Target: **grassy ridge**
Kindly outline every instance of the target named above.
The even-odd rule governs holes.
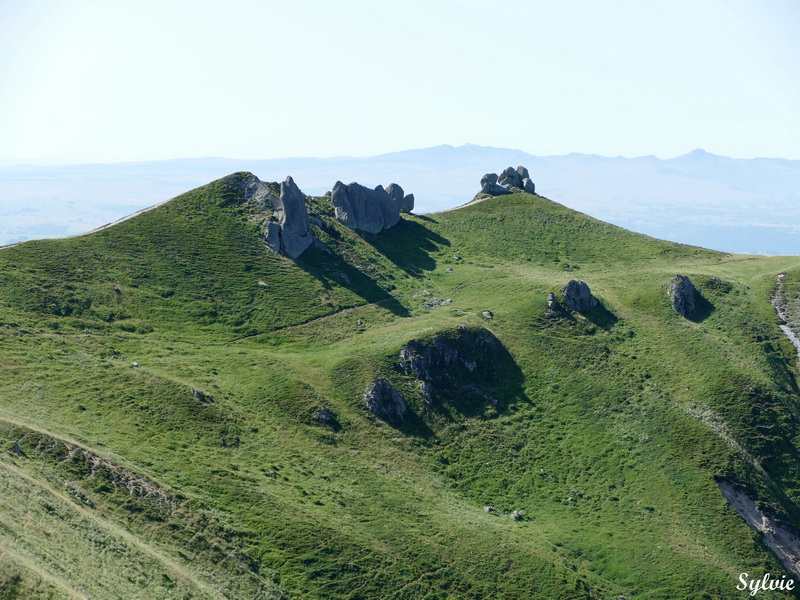
[[[797,362],[767,300],[777,272],[800,273],[798,259],[733,256],[656,240],[621,230],[533,195],[512,195],[429,217],[409,217],[384,234],[360,236],[336,223],[324,199],[313,199],[309,208],[324,224],[313,229],[321,243],[293,263],[266,251],[253,224],[223,179],[105,231],[75,239],[28,243],[0,252],[0,419],[70,442],[137,473],[183,499],[190,510],[213,516],[227,542],[194,547],[195,519],[179,527],[124,509],[124,497],[86,491],[112,523],[125,524],[138,543],[157,544],[164,558],[249,556],[253,586],[296,598],[444,598],[735,597],[738,572],[782,572],[782,567],[721,497],[714,477],[740,481],[772,512],[798,523]],[[401,345],[461,326],[487,327],[500,339],[514,365],[494,389],[500,409],[454,410],[456,399],[428,406],[411,379],[394,368]],[[51,558],[56,542],[33,532],[3,555],[4,580],[19,597],[52,595],[52,583],[25,566],[21,552],[65,587],[90,597],[145,597],[158,582],[130,577],[118,592],[79,589],[78,582],[104,570],[102,561],[85,560],[75,574],[61,572],[69,557]],[[371,418],[360,403],[367,383],[378,375],[392,379],[415,415],[410,426],[396,429]],[[234,593],[236,576],[213,559],[175,579],[169,593],[205,597]],[[588,282],[603,307],[557,320],[545,316],[546,295],[574,277]],[[24,472],[29,490],[14,487],[19,498],[41,488],[59,461],[15,454],[11,433],[1,460],[6,473]],[[706,301],[693,321],[674,314],[663,286],[678,272],[690,276]],[[58,528],[58,540],[75,535],[68,516],[57,518],[41,507],[29,519]],[[60,488],[58,515],[96,512]],[[341,427],[329,429],[311,417],[321,404],[333,411]],[[122,554],[127,568],[151,570],[145,558]],[[424,308],[431,297],[453,300],[449,305]],[[13,524],[23,519],[7,506],[0,512]],[[507,517],[519,508],[527,513],[521,522]]]

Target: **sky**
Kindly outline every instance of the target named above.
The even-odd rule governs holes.
[[[0,0],[0,162],[118,162],[213,156],[251,158],[365,156],[442,144],[473,144],[520,149],[537,155],[592,153],[608,156],[678,156],[699,147],[716,154],[742,158],[763,156],[800,159],[800,2],[793,0],[516,0],[283,0]]]

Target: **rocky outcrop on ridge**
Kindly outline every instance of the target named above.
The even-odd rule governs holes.
[[[357,183],[345,185],[341,181],[337,181],[331,193],[330,200],[334,208],[335,216],[338,221],[349,228],[369,233],[379,233],[396,225],[400,220],[400,214],[405,206],[410,211],[413,206],[413,195],[405,196],[401,187],[395,183],[389,186],[392,191],[391,195],[381,186],[371,189]]]
[[[684,317],[689,317],[695,310],[695,301],[696,289],[688,277],[679,274],[667,285],[667,290],[671,300],[672,308]]]
[[[400,212],[405,213],[411,213],[414,207],[414,203],[415,199],[413,194],[405,194],[403,188],[399,185],[395,183],[391,183],[386,189],[386,191],[394,200],[400,204]]]
[[[495,196],[500,195],[513,193],[515,188],[521,191],[533,194],[535,193],[535,184],[530,178],[527,168],[520,166],[515,169],[511,167],[506,168],[499,176],[495,173],[488,173],[483,176],[481,180],[481,193]]]
[[[383,378],[379,378],[372,381],[367,387],[363,399],[365,405],[368,411],[375,417],[392,425],[397,425],[401,424],[405,417],[407,410],[407,405],[404,399],[387,379]]]
[[[589,287],[585,282],[577,280],[571,280],[562,290],[563,301],[565,305],[575,311],[580,312],[589,310],[597,306],[599,302],[596,297],[593,296]]]
[[[313,235],[310,229],[309,219],[304,196],[290,176],[280,184],[279,196],[274,193],[277,183],[269,185],[261,181],[251,173],[232,175],[230,180],[239,175],[245,175],[238,182],[240,192],[246,202],[250,203],[255,210],[254,219],[258,222],[267,246],[274,252],[285,255],[293,259],[299,257],[313,242]]]
[[[428,402],[435,400],[448,404],[453,399],[465,400],[469,404],[488,402],[494,407],[499,403],[484,390],[500,384],[501,357],[504,350],[500,341],[486,328],[470,329],[462,326],[455,330],[437,334],[431,338],[411,340],[401,348],[397,369],[405,375],[414,377]]]

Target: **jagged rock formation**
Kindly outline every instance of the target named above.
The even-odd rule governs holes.
[[[334,207],[335,215],[338,221],[349,228],[371,233],[378,233],[394,226],[400,221],[400,214],[405,206],[409,212],[413,207],[413,195],[404,196],[402,188],[396,184],[391,184],[392,196],[380,185],[373,190],[356,183],[345,185],[341,182],[337,181],[331,193],[330,200]]]
[[[678,274],[670,283],[666,288],[671,299],[672,308],[685,317],[691,316],[695,309],[695,300],[696,290],[689,278]]]
[[[445,403],[454,398],[463,399],[474,405],[478,402],[487,402],[495,407],[499,403],[482,388],[500,385],[500,364],[503,348],[499,340],[488,329],[471,329],[460,327],[455,330],[438,334],[429,339],[410,340],[400,351],[397,367],[400,372],[417,380],[419,387],[429,404],[435,399]]]
[[[386,189],[386,191],[394,200],[400,204],[400,212],[405,213],[411,213],[414,207],[414,194],[405,194],[402,187],[395,183],[391,183]]]
[[[519,166],[516,170],[511,167],[506,168],[499,176],[494,173],[489,173],[484,175],[481,180],[481,193],[493,195],[497,195],[510,194],[516,188],[525,192],[535,194],[535,184],[530,178],[528,170],[524,166]]]
[[[283,254],[291,258],[297,258],[312,244],[314,239],[309,226],[309,219],[304,196],[290,176],[280,184],[280,193],[277,197],[269,186],[250,173],[246,173],[239,185],[243,198],[261,212],[256,218],[262,228],[265,241],[270,249],[277,253]]]
[[[407,411],[407,405],[405,401],[390,382],[384,378],[378,378],[371,382],[366,388],[363,400],[368,411],[375,417],[392,425],[398,425],[402,423]]]
[[[572,280],[562,289],[562,293],[564,304],[573,310],[580,312],[589,310],[597,306],[599,302],[592,294],[588,285],[584,282],[577,280]]]

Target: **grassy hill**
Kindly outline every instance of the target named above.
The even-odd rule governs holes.
[[[649,598],[735,598],[739,574],[788,573],[759,534],[753,532],[719,492],[718,481],[734,482],[783,523],[800,523],[798,356],[780,330],[770,299],[778,272],[786,272],[785,289],[792,298],[800,280],[800,257],[760,257],[725,254],[653,239],[613,227],[538,196],[519,194],[495,198],[455,211],[405,218],[380,235],[361,235],[338,224],[325,197],[309,201],[317,243],[295,261],[270,253],[227,177],[107,229],[78,238],[29,242],[0,252],[0,598]],[[398,367],[401,349],[416,339],[422,348],[451,347],[485,328],[499,343],[488,360],[478,348],[462,348],[466,368],[434,381],[434,396],[427,399],[416,378]],[[395,426],[376,419],[364,408],[365,389],[375,378],[387,378],[408,404],[407,418]],[[558,292],[571,278],[586,281],[602,304],[591,311],[554,318],[546,313],[547,292]],[[665,287],[677,273],[690,276],[703,298],[692,320],[673,312]],[[314,416],[322,405],[334,417],[326,423]],[[758,597],[793,597],[766,591]]]

